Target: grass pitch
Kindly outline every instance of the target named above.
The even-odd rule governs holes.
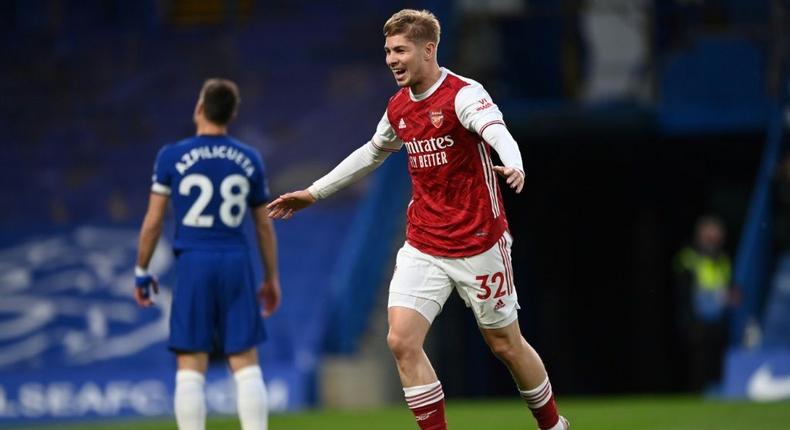
[[[559,405],[563,414],[569,418],[574,430],[726,430],[790,429],[790,402],[754,403],[707,400],[689,397],[645,397],[591,398],[562,400]],[[403,406],[350,412],[321,410],[290,414],[279,414],[271,417],[269,429],[320,430],[401,430],[418,429],[410,412]],[[460,401],[451,399],[447,405],[448,428],[454,430],[516,430],[537,428],[524,404],[518,400],[488,401]],[[37,429],[90,430],[175,430],[175,420],[96,423],[67,426],[41,427]],[[217,418],[209,420],[207,430],[221,430],[240,429],[236,418]]]

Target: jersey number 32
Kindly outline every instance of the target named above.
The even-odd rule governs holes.
[[[220,220],[229,227],[238,227],[242,222],[247,206],[246,199],[250,188],[248,179],[241,174],[233,174],[226,177],[220,184],[219,190],[222,200],[219,210]],[[203,228],[211,228],[214,224],[214,215],[203,213],[210,202],[214,192],[214,187],[211,181],[207,176],[200,174],[190,174],[183,178],[179,185],[179,194],[186,196],[190,195],[192,188],[196,186],[199,190],[198,197],[184,216],[182,222],[184,226]],[[233,207],[238,208],[234,214]]]

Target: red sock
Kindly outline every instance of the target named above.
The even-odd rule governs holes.
[[[520,390],[521,397],[524,399],[536,420],[540,429],[550,429],[557,425],[559,421],[559,416],[556,404],[548,378],[536,388],[528,390]]]
[[[406,401],[410,409],[414,415],[417,423],[421,430],[447,430],[447,426],[445,418],[445,407],[444,396],[441,384],[437,381],[436,383],[421,386],[404,388]]]
[[[548,402],[544,405],[535,409],[530,409],[537,422],[540,429],[550,429],[556,425],[559,420],[559,417],[554,397],[552,394]]]

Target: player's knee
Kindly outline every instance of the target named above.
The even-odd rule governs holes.
[[[387,343],[389,348],[395,357],[397,359],[404,358],[419,351],[420,347],[413,342],[408,336],[404,336],[394,332],[390,331],[387,336]]]
[[[501,360],[507,362],[515,361],[522,353],[521,343],[507,337],[502,337],[500,338],[496,338],[489,341],[489,346],[493,354]]]

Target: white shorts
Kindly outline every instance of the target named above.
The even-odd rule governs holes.
[[[439,257],[425,254],[406,242],[397,255],[395,271],[390,285],[388,307],[404,307],[416,310],[431,323],[440,311],[454,287],[467,306],[471,307],[479,326],[483,328],[500,328],[508,325],[517,319],[518,302],[514,285],[510,251],[512,239],[509,233],[505,232],[498,242],[484,253],[469,257],[455,258]]]

